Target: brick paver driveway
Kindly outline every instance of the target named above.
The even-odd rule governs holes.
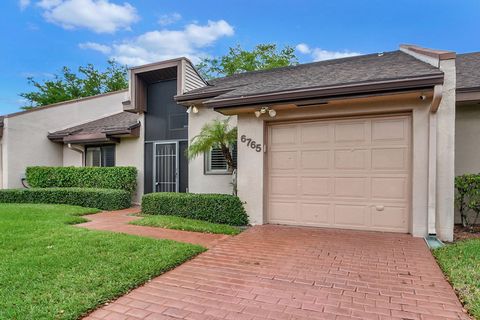
[[[226,240],[207,252],[124,296],[115,302],[91,314],[91,319],[251,319],[458,319],[468,319],[454,293],[422,240],[408,235],[340,230],[269,226],[259,226],[251,229],[236,237]]]

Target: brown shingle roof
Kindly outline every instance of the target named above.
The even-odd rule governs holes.
[[[457,90],[476,88],[480,88],[480,52],[473,52],[475,53],[458,54],[456,60],[456,71],[457,77],[456,81],[457,85]]]
[[[212,96],[209,101],[227,98],[241,97],[309,88],[317,88],[357,84],[367,84],[373,82],[414,78],[425,76],[439,76],[444,75],[440,70],[409,55],[400,51],[394,51],[378,54],[372,54],[353,57],[302,64],[294,66],[261,71],[248,72],[227,77],[210,80],[210,86],[193,90],[177,98],[179,101],[186,100],[197,95]]]
[[[126,133],[131,130],[140,126],[139,115],[127,112],[121,112],[116,114],[75,126],[54,132],[48,134],[50,140],[58,140],[68,136],[76,135],[74,136],[97,134],[101,134],[112,135]]]

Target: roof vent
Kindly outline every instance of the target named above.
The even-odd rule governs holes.
[[[384,55],[384,52],[379,52],[377,55],[380,57]]]

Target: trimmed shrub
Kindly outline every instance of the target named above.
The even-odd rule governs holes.
[[[455,177],[455,189],[456,187],[455,201],[461,216],[462,224],[465,227],[470,228],[479,223],[480,213],[480,174],[466,174]]]
[[[171,215],[217,223],[239,226],[248,224],[248,217],[243,206],[243,204],[237,196],[222,194],[203,194],[181,193],[153,193],[142,196],[142,211],[144,214],[159,215]]]
[[[29,185],[33,188],[51,188],[55,187],[64,188],[70,187],[83,188],[119,189],[128,191],[132,195],[136,188],[137,169],[134,167],[46,167],[38,166],[36,167],[28,167],[26,170],[26,178]]]
[[[33,203],[62,204],[75,205],[85,207],[95,208],[103,210],[117,210],[130,207],[131,203],[131,197],[129,192],[124,190],[89,188],[30,188],[28,189],[8,189],[0,190],[0,203]]]

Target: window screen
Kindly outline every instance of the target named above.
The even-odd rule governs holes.
[[[107,167],[111,167],[115,166],[115,145],[107,145],[103,146],[92,146],[86,147],[86,151],[85,154],[86,160],[85,162],[86,166]]]
[[[206,166],[206,173],[213,174],[217,173],[218,174],[222,174],[229,173],[227,163],[220,148],[212,148],[210,152],[206,154],[205,162]],[[236,166],[237,160],[237,148],[236,144],[231,147],[231,149],[233,160]]]

